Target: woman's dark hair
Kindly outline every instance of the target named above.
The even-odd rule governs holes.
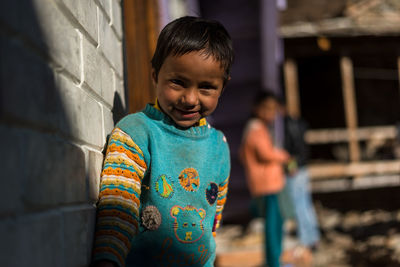
[[[205,55],[214,57],[219,62],[224,70],[224,87],[230,76],[230,70],[234,57],[232,42],[230,36],[224,27],[219,22],[212,20],[208,20],[196,17],[187,16],[176,19],[165,26],[159,35],[155,52],[151,62],[155,71],[156,79],[158,78],[158,74],[165,60],[169,55],[176,56],[180,56],[190,52],[204,50]]]
[[[276,95],[276,94],[269,90],[261,90],[259,91],[258,91],[254,98],[253,105],[255,107],[259,106],[262,102],[268,99],[272,99],[278,102],[279,102],[278,98]]]
[[[253,101],[253,109],[251,113],[251,117],[257,117],[256,113],[255,112],[255,108],[259,107],[260,104],[266,100],[271,99],[276,101],[279,102],[279,100],[275,93],[269,90],[259,90],[256,94]]]

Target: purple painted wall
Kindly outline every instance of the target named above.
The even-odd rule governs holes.
[[[274,1],[218,0],[205,0],[200,2],[200,11],[202,17],[219,20],[227,28],[232,38],[236,56],[231,74],[232,78],[222,96],[220,104],[210,120],[213,125],[224,132],[230,144],[232,165],[231,180],[229,190],[229,196],[224,213],[224,219],[226,223],[237,222],[245,222],[250,218],[249,213],[250,196],[248,192],[243,170],[238,160],[238,151],[245,123],[250,114],[251,106],[256,91],[262,86],[269,87],[275,91],[279,90],[278,67],[276,63],[276,49],[277,45],[276,32],[276,6]],[[272,2],[272,5],[266,4],[261,2]]]

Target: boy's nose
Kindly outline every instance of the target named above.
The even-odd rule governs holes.
[[[196,89],[188,88],[185,92],[183,96],[183,103],[188,106],[193,106],[198,104],[198,96],[197,91]]]

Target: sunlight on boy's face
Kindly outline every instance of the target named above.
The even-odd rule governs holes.
[[[156,93],[160,107],[166,114],[174,120],[176,124],[182,127],[188,127],[192,126],[202,118],[208,116],[214,111],[216,107],[223,88],[223,79],[224,71],[221,67],[220,63],[211,56],[204,55],[201,51],[195,51],[179,56],[168,56],[165,60],[158,74],[158,79],[155,78],[155,74],[153,69],[153,82],[156,89]]]

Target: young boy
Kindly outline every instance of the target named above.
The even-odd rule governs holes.
[[[230,77],[230,69],[233,59],[233,51],[230,36],[220,23],[193,17],[182,17],[168,24],[160,34],[152,61],[152,76],[157,98],[154,105],[148,104],[143,111],[126,116],[117,124],[110,137],[102,173],[98,207],[93,260],[99,266],[212,266],[215,258],[215,242],[213,237],[221,219],[221,214],[226,200],[230,163],[229,149],[223,134],[210,126],[205,118],[215,110],[222,91]]]

